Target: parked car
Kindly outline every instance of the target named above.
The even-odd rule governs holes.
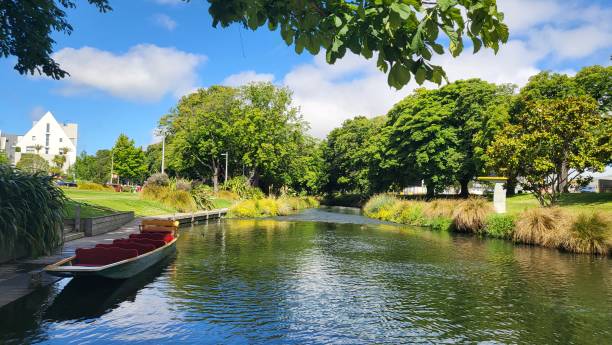
[[[593,186],[588,186],[580,188],[580,193],[595,193],[596,191],[595,187]]]
[[[57,186],[72,187],[77,187],[77,183],[73,181],[68,181],[58,180],[55,182]]]

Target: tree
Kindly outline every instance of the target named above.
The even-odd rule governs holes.
[[[240,100],[237,119],[234,125],[241,161],[249,172],[249,179],[252,185],[267,188],[273,187],[277,189],[284,185],[291,185],[292,177],[285,168],[290,166],[292,160],[301,155],[299,145],[307,128],[307,126],[297,108],[292,106],[291,91],[287,88],[279,88],[270,83],[253,83],[240,87],[239,92]]]
[[[52,32],[58,32],[69,34],[73,31],[72,26],[68,23],[64,9],[77,7],[75,2],[70,0],[34,0],[30,1],[14,0],[3,0],[0,4],[0,53],[2,57],[17,56],[17,62],[14,68],[21,74],[32,74],[37,73],[46,75],[56,79],[64,78],[67,74],[51,57],[55,41],[52,37]],[[106,12],[111,10],[107,0],[88,0],[89,3],[97,7],[100,12]]]
[[[37,145],[34,145],[34,149],[36,152],[36,154],[40,154],[40,150],[44,147],[43,146],[39,144],[35,144]]]
[[[49,171],[49,165],[47,161],[43,158],[37,154],[27,153],[23,153],[19,161],[16,166],[17,169],[30,173],[34,173],[44,171]]]
[[[278,30],[286,44],[295,46],[295,51],[299,54],[305,49],[316,56],[321,49],[325,50],[327,62],[331,64],[345,55],[348,50],[369,59],[376,55],[378,69],[388,74],[388,84],[398,89],[408,83],[412,75],[420,85],[425,79],[440,84],[445,75],[442,67],[431,64],[432,54],[444,54],[444,47],[439,43],[449,41],[448,51],[455,57],[462,53],[464,35],[471,39],[475,54],[482,46],[498,51],[500,43],[505,43],[508,38],[508,27],[502,22],[503,14],[497,10],[496,0],[443,0],[439,1],[419,0],[369,0],[361,1],[315,0],[309,1],[293,0],[285,1],[263,0],[209,0],[210,5],[209,12],[213,18],[213,26],[220,25],[224,27],[237,23],[254,30],[266,24],[270,30]],[[440,38],[441,33],[447,37]]]
[[[453,105],[449,102],[444,102],[439,93],[435,90],[418,89],[414,93],[395,105],[388,114],[390,130],[389,143],[389,154],[394,157],[398,166],[402,169],[405,180],[424,180],[429,198],[442,191],[456,180],[462,162],[465,158],[465,154],[460,150],[460,134],[457,128],[449,125],[449,119],[452,115]]]
[[[66,162],[66,156],[61,154],[57,155],[55,155],[52,160],[55,166],[51,168],[52,173],[57,175],[61,174],[63,167]]]
[[[77,157],[73,168],[78,179],[100,183],[104,183],[109,180],[111,167],[111,154],[110,150],[98,150],[95,155],[89,155],[84,151]]]
[[[326,144],[324,148],[325,169],[327,174],[327,179],[325,187],[325,191],[329,193],[335,192],[352,193],[364,195],[369,195],[380,190],[378,180],[382,177],[379,173],[381,160],[376,154],[376,149],[379,145],[379,141],[373,140],[381,133],[387,118],[383,116],[371,119],[361,116],[345,121],[342,126],[333,130],[328,134]]]
[[[145,152],[145,158],[147,166],[148,175],[152,175],[152,174],[161,172],[161,167],[162,143],[156,143],[148,146]],[[167,170],[167,167],[164,169]]]
[[[113,160],[113,170],[120,178],[131,182],[142,181],[147,170],[144,153],[141,148],[136,148],[133,140],[129,139],[126,135],[121,134],[118,138],[112,150]]]
[[[457,175],[457,179],[460,185],[460,194],[463,198],[468,196],[468,184],[478,174],[483,173],[485,169],[486,151],[494,136],[508,121],[508,109],[514,89],[513,85],[504,85],[500,86],[477,79],[471,79],[457,81],[443,87],[436,91],[442,98],[442,102],[448,102],[451,106],[451,113],[447,125],[458,129],[458,149],[463,155]]]
[[[202,179],[211,175],[215,193],[218,189],[222,154],[230,151],[233,157],[236,153],[236,136],[241,134],[234,125],[238,103],[237,90],[233,88],[221,86],[212,86],[207,89],[201,89],[196,92],[182,98],[170,114],[162,119],[161,125],[167,128],[168,135],[167,139],[169,154],[169,165],[178,172]]]
[[[599,114],[597,102],[590,96],[571,96],[566,98],[541,100],[528,104],[524,112],[517,114],[513,123],[507,125],[504,130],[497,134],[494,141],[487,151],[490,160],[489,164],[499,172],[516,171],[523,179],[523,187],[534,193],[541,205],[546,206],[555,205],[565,185],[574,181],[580,181],[583,173],[589,171],[603,171],[604,167],[612,161],[612,118]]]

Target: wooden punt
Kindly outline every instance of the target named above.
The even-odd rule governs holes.
[[[178,238],[178,232],[174,238],[163,246],[155,249],[151,251],[132,258],[101,266],[80,266],[72,263],[75,261],[76,255],[62,260],[56,263],[47,266],[43,269],[51,275],[63,277],[87,277],[95,276],[113,279],[127,279],[145,270],[169,255],[176,250],[176,242]]]

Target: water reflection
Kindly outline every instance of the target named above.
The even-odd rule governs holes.
[[[233,220],[210,223],[183,230],[177,245],[177,258],[162,268],[136,280],[108,285],[74,282],[58,284],[41,296],[29,299],[30,311],[15,309],[10,314],[0,311],[0,341],[57,343],[86,341],[110,343],[379,343],[462,343],[597,344],[612,343],[612,260],[563,253],[549,249],[514,245],[507,241],[484,239],[382,223],[365,219],[352,211],[343,213],[327,209],[308,211],[289,219]],[[22,322],[4,322],[7,315]]]

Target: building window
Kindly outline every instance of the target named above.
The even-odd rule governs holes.
[[[59,138],[59,141],[60,143],[63,142],[63,138]]]
[[[46,125],[46,132],[50,132],[50,125],[48,122]]]
[[[26,152],[29,153],[33,153],[35,152],[35,148],[32,146],[27,146],[26,148]]]
[[[45,154],[49,154],[49,149],[47,146],[45,149]]]
[[[35,141],[36,140],[36,136],[32,136],[32,141]]]
[[[46,134],[46,144],[44,145],[49,146],[49,144],[50,134]]]

